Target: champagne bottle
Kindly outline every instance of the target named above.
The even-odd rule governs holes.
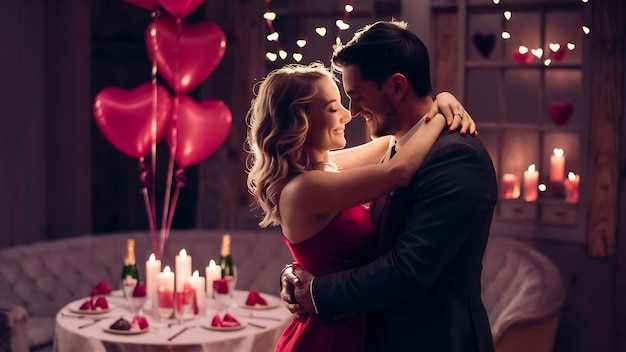
[[[135,241],[132,239],[127,239],[126,246],[126,255],[124,259],[124,262],[121,275],[121,288],[125,298],[131,297],[135,286],[140,280],[138,269],[136,264],[135,251]]]
[[[230,248],[231,239],[229,234],[224,234],[222,238],[222,242],[220,254],[220,259],[219,264],[221,268],[222,278],[227,280],[229,288],[230,293],[232,296],[234,288],[236,277],[236,268],[233,261]]]

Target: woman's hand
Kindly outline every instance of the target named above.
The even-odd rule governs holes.
[[[430,111],[428,113],[425,117],[426,121],[428,121],[436,115],[439,111],[445,117],[450,133],[454,132],[460,127],[460,133],[463,137],[469,132],[471,136],[476,136],[478,133],[475,122],[470,115],[456,98],[451,93],[445,92],[440,92],[436,97]]]

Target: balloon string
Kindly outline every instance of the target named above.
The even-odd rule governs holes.
[[[158,69],[157,64],[158,47],[156,26],[152,26],[151,33],[154,54],[151,73],[151,80],[153,91],[153,100],[152,111],[153,115],[151,130],[151,168],[154,174],[156,173],[157,149],[157,119],[158,97],[157,74]],[[151,232],[156,232],[156,202],[155,198],[156,192],[156,182],[152,181],[151,184],[151,191],[149,194],[146,188],[144,191],[144,200],[149,202],[150,212],[148,216],[150,224]],[[156,259],[161,260],[162,253],[157,251],[156,238],[153,238],[153,246],[155,253]],[[159,14],[158,10],[153,10],[151,15],[154,21],[158,18]]]
[[[175,178],[176,179],[175,184],[175,189],[174,194],[172,200],[172,204],[171,211],[168,217],[167,228],[167,233],[169,233],[171,229],[172,224],[176,206],[180,190],[185,184],[186,179],[184,175],[184,169],[181,168],[176,171]]]
[[[152,174],[146,164],[144,163],[142,158],[139,163],[140,169],[140,181],[142,185],[141,191],[143,195],[144,203],[148,219],[150,230],[152,244],[155,255],[159,260],[161,256],[158,250],[157,244],[156,233],[156,223],[150,208],[150,197],[148,192],[148,188],[150,184],[154,184],[151,179],[152,179]]]
[[[175,60],[175,93],[173,105],[173,111],[171,125],[171,135],[170,156],[169,160],[164,205],[164,210],[162,215],[161,232],[161,250],[163,250],[165,241],[167,241],[169,234],[169,230],[167,226],[169,216],[169,212],[174,210],[175,202],[170,208],[170,199],[172,187],[173,172],[177,146],[177,121],[179,110],[179,93],[180,89],[179,76],[179,46],[182,30],[182,25],[181,20],[178,16],[176,20],[177,28],[177,40]]]

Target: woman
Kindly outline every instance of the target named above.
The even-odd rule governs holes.
[[[248,188],[263,211],[260,227],[281,226],[283,236],[295,259],[302,267],[316,276],[365,264],[373,257],[374,231],[366,204],[371,200],[407,184],[444,128],[445,120],[441,114],[426,122],[392,159],[380,164],[391,143],[391,137],[382,137],[360,146],[336,152],[330,152],[346,147],[345,128],[352,118],[348,110],[342,106],[340,93],[331,73],[317,62],[308,66],[289,65],[270,73],[262,83],[248,115],[249,130],[247,139],[251,160],[248,178]],[[307,317],[304,322],[293,322],[288,326],[276,347],[277,351],[365,350],[365,317],[358,317],[333,326],[325,326],[313,315]],[[462,131],[475,128],[469,117],[464,123]],[[455,99],[451,104],[458,104]]]

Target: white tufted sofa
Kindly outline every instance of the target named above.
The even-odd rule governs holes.
[[[102,279],[115,288],[119,276],[127,238],[135,238],[137,258],[140,270],[144,272],[143,262],[152,251],[150,236],[143,232],[79,237],[0,249],[0,351],[25,351],[42,346],[49,348],[53,339],[55,313],[66,303],[88,295],[93,285]],[[551,351],[564,296],[562,280],[558,270],[546,257],[523,243],[491,236],[484,260],[482,297],[487,309],[497,352],[531,351],[536,352]],[[232,237],[232,254],[238,265],[238,288],[254,290],[279,295],[278,275],[284,264],[293,261],[277,230],[267,231],[229,231]],[[193,269],[203,271],[209,259],[218,259],[222,230],[192,230],[188,231],[173,231],[167,242],[162,264],[173,267],[174,257],[184,247],[193,258]]]

